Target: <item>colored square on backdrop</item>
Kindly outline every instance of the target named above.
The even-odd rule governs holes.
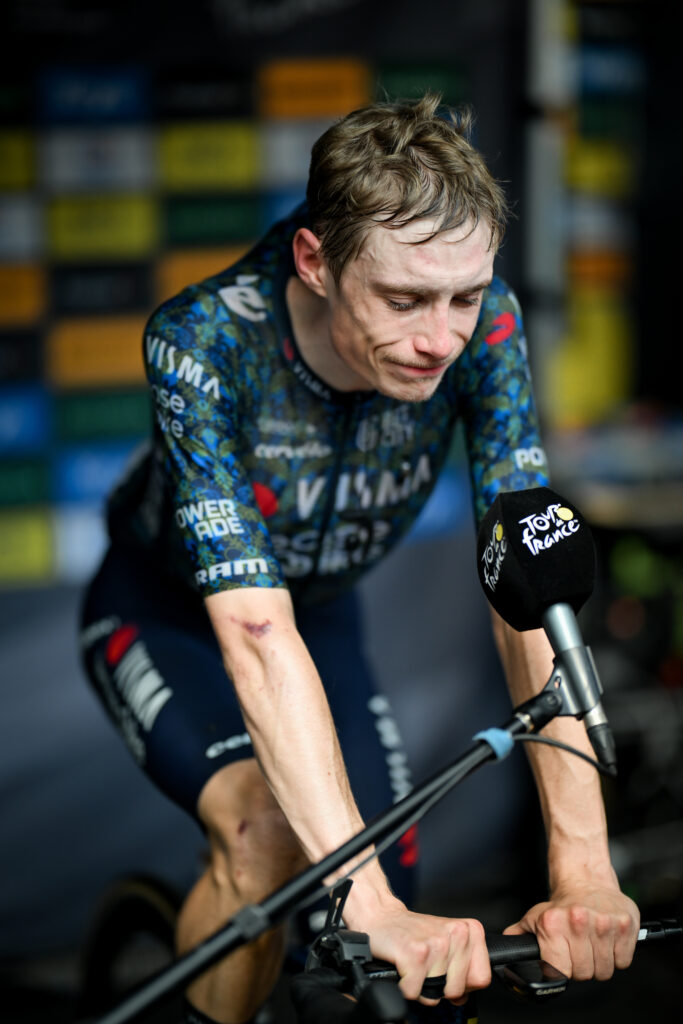
[[[155,109],[157,117],[178,120],[193,119],[251,117],[254,109],[252,76],[248,75],[231,74],[223,67],[214,69],[203,68],[184,73],[180,70],[160,75],[155,84]]]
[[[55,430],[57,438],[62,441],[88,441],[100,439],[142,438],[150,434],[151,420],[150,398],[146,387],[138,390],[113,390],[94,392],[83,392],[57,396],[55,400]]]
[[[142,337],[147,316],[113,316],[107,317],[74,318],[57,322],[46,335],[46,371],[49,380],[59,388],[90,388],[99,386],[143,385],[145,381],[142,356]]]
[[[104,70],[84,67],[80,68],[49,69],[40,76],[37,85],[37,103],[40,120],[48,124],[93,124],[98,125],[146,120],[150,114],[148,76],[142,68],[111,68]]]
[[[60,197],[50,202],[47,212],[49,251],[53,258],[66,260],[87,259],[137,259],[150,255],[156,248],[159,236],[158,209],[155,199],[151,196],[139,194]]]
[[[566,186],[580,191],[619,199],[628,198],[634,193],[636,169],[634,160],[627,147],[609,140],[589,140],[571,136],[568,141],[565,174]]]
[[[50,440],[52,423],[51,410],[51,396],[39,385],[16,385],[0,388],[0,455],[38,453],[46,447]]]
[[[0,585],[7,586],[47,581],[52,576],[53,566],[53,536],[51,516],[47,508],[23,508],[19,510],[9,509],[0,510]]]
[[[28,189],[34,185],[36,176],[35,143],[33,135],[27,131],[19,129],[5,129],[0,132],[0,189]]]
[[[42,335],[37,331],[21,331],[0,332],[0,382],[5,383],[23,381],[33,381],[42,376],[43,360],[43,354]]]
[[[45,246],[44,218],[42,204],[36,196],[22,193],[14,195],[0,195],[0,261],[18,262],[35,260],[43,255]]]
[[[175,124],[162,127],[159,140],[160,176],[162,187],[175,191],[230,189],[247,189],[253,187],[259,173],[261,162],[258,132],[255,123],[234,121]]]
[[[269,190],[263,197],[263,218],[261,226],[261,232],[265,233],[274,223],[287,217],[299,205],[305,200],[305,185],[301,184],[298,188],[290,188]]]
[[[30,326],[36,323],[44,314],[47,304],[46,276],[44,270],[40,265],[0,265],[0,328]]]
[[[72,583],[83,583],[93,575],[104,554],[108,541],[105,521],[100,504],[86,505],[59,505],[55,507],[53,520],[54,528],[54,553],[55,569],[58,579]]]
[[[164,205],[165,215],[165,239],[169,246],[201,245],[208,246],[254,242],[259,236],[262,224],[262,201],[258,195],[215,195],[211,196],[180,196],[167,199]]]
[[[155,185],[157,174],[154,136],[148,128],[128,127],[90,128],[66,128],[49,130],[42,136],[38,149],[39,177],[42,185],[49,190],[56,192],[108,190],[149,189]]]
[[[234,264],[248,251],[248,245],[243,245],[200,249],[172,250],[164,254],[157,263],[156,272],[156,301],[161,302],[177,294],[189,285],[197,283],[222,271]]]
[[[46,504],[51,499],[51,473],[48,458],[44,457],[0,459],[0,506]]]
[[[89,263],[76,265],[70,264],[53,267],[51,274],[51,295],[53,312],[61,315],[106,313],[110,312],[123,313],[137,311],[150,311],[154,300],[151,285],[151,265],[147,263],[126,263],[103,264]]]
[[[122,475],[138,444],[134,441],[76,445],[63,448],[56,452],[53,463],[53,481],[54,495],[58,502],[93,503],[103,503],[106,497]]]
[[[464,71],[452,63],[445,64],[433,63],[415,64],[403,63],[382,65],[376,71],[376,99],[394,101],[417,99],[428,91],[441,94],[445,105],[456,105],[464,101],[468,94],[468,85]]]
[[[257,105],[259,114],[263,117],[276,118],[324,118],[341,116],[368,103],[371,96],[371,74],[369,66],[361,59],[350,57],[346,58],[300,58],[275,60],[266,64],[260,69],[257,79]]]
[[[295,120],[295,119],[266,121],[261,127],[262,152],[263,157],[260,180],[266,188],[299,186],[304,193],[308,177],[312,146],[328,127],[333,123],[333,119]]]

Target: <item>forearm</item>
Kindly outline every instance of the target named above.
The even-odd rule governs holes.
[[[607,883],[616,884],[609,856],[606,821],[599,776],[595,769],[582,760],[555,748],[539,744],[528,744],[527,749],[539,796],[547,835],[550,888],[555,888],[571,878],[591,875]],[[540,691],[550,677],[553,659],[552,650],[542,630],[519,633],[508,627],[494,612],[494,633],[513,702],[517,705]],[[554,719],[544,730],[542,734],[563,741],[594,757],[583,725],[571,716]]]
[[[319,675],[297,630],[284,593],[264,604],[258,601],[251,605],[248,598],[236,606],[234,602],[209,600],[207,605],[222,651],[226,669],[235,689],[259,765],[274,795],[309,859],[315,863],[361,830],[363,823],[349,784],[332,717]],[[368,888],[382,895],[389,895],[386,880],[376,861],[364,869],[355,890]]]

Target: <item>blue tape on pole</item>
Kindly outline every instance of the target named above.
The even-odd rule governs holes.
[[[490,745],[498,760],[502,760],[510,754],[514,747],[514,740],[507,731],[499,728],[491,728],[478,732],[473,737],[474,740],[482,740]]]

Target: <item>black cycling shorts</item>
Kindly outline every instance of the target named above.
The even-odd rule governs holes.
[[[81,647],[87,675],[134,758],[157,786],[197,820],[197,800],[206,781],[225,764],[254,755],[232,684],[226,675],[218,645],[201,599],[182,585],[162,575],[151,561],[122,547],[112,547],[85,595],[82,618]],[[296,608],[297,626],[320,673],[337,730],[353,792],[365,821],[409,791],[410,778],[400,733],[387,698],[376,690],[364,652],[358,602],[352,593],[315,608]],[[396,892],[406,899],[417,850],[414,829],[382,859]]]

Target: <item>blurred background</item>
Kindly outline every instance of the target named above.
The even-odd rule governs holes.
[[[596,658],[620,755],[620,779],[606,788],[614,857],[623,883],[648,915],[681,913],[683,905],[683,420],[677,330],[677,251],[681,230],[678,54],[665,3],[549,0],[196,0],[191,4],[114,0],[5,0],[0,97],[0,655],[0,791],[2,798],[0,909],[0,1018],[10,1021],[73,1019],[84,945],[106,886],[127,872],[150,872],[180,891],[195,877],[203,846],[196,828],[137,773],[84,683],[75,646],[81,588],[103,552],[103,499],[150,427],[139,349],[144,321],[159,301],[230,263],[304,195],[311,144],[332,120],[376,97],[405,98],[436,88],[450,104],[471,103],[476,113],[475,141],[516,211],[497,265],[522,300],[539,404],[555,488],[579,505],[593,526],[598,550],[599,584],[581,619]],[[476,576],[466,470],[457,439],[447,472],[407,542],[362,585],[369,648],[421,778],[461,752],[474,731],[508,717],[507,701]],[[493,929],[504,926],[545,890],[542,837],[524,758],[485,770],[436,809],[422,826],[421,904],[438,912],[473,913]],[[642,952],[633,971],[602,988],[567,997],[570,1012],[611,1014],[619,997],[624,1022],[676,1007],[673,954]]]

